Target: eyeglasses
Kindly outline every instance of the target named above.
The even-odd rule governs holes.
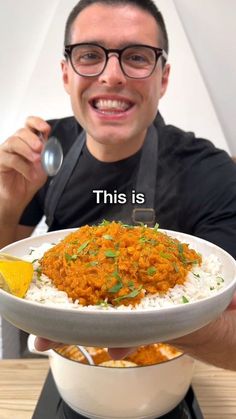
[[[64,54],[66,58],[69,58],[72,67],[78,75],[88,77],[95,77],[100,75],[104,70],[110,57],[115,56],[118,58],[120,66],[123,72],[127,77],[137,79],[144,79],[149,77],[155,69],[159,58],[162,57],[165,63],[167,60],[167,54],[163,49],[145,45],[131,45],[121,49],[107,49],[100,45],[88,43],[80,43],[76,44],[65,46]]]

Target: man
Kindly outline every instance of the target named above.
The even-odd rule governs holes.
[[[50,230],[96,223],[104,218],[137,221],[144,217],[150,224],[157,221],[161,227],[178,230],[199,236],[216,243],[235,256],[236,212],[236,167],[227,154],[217,149],[208,141],[199,139],[172,126],[165,126],[163,119],[157,112],[158,104],[167,89],[170,67],[167,62],[168,40],[163,18],[152,1],[118,0],[81,0],[75,7],[68,18],[65,35],[65,58],[62,62],[62,72],[65,89],[70,96],[75,118],[46,122],[37,117],[29,117],[24,128],[20,129],[0,147],[0,234],[2,246],[31,234],[35,226],[46,211]],[[234,311],[228,310],[218,321],[198,332],[173,342],[178,346],[194,356],[223,367],[236,369],[235,344],[236,317]],[[57,136],[62,144],[65,156],[64,167],[52,183],[47,179],[40,162],[42,144],[38,135],[40,131],[46,139],[52,134]],[[53,344],[40,338],[37,343],[39,350]],[[124,352],[111,350],[114,357]],[[53,192],[61,188],[58,200]],[[146,152],[148,156],[143,163],[142,157]],[[139,176],[141,167],[145,176]]]

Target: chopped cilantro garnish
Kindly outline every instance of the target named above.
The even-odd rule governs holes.
[[[118,302],[124,299],[130,298],[134,298],[140,293],[142,289],[142,285],[141,285],[136,289],[131,292],[131,293],[124,295],[120,297],[115,298],[113,301],[117,303]]]
[[[186,258],[184,254],[184,249],[182,244],[180,243],[178,243],[177,246],[179,254],[180,259],[185,266],[188,262],[187,263]]]
[[[78,256],[77,254],[69,255],[71,254],[65,253],[65,257],[67,262],[73,261],[77,260]]]
[[[97,303],[97,305],[100,305],[102,307],[109,307],[109,305],[107,301],[105,300],[99,300]]]
[[[182,301],[184,304],[189,302],[189,300],[184,296],[182,296]]]
[[[148,242],[149,239],[145,237],[140,237],[139,240],[140,243],[144,243]]]
[[[99,225],[100,226],[106,226],[110,224],[110,221],[104,219]]]
[[[172,259],[172,256],[166,253],[162,252],[160,252],[160,255],[161,257],[169,260]]]
[[[87,264],[88,267],[93,267],[98,265],[100,263],[97,261],[92,261]]]
[[[114,276],[118,281],[122,281],[122,279],[119,274],[117,270],[113,272],[112,276]]]
[[[174,262],[172,264],[176,273],[180,272],[179,271],[178,265]]]
[[[118,282],[118,283],[108,290],[108,292],[112,293],[116,293],[120,291],[120,290],[123,286],[122,282]]]
[[[116,252],[112,250],[108,250],[105,252],[105,256],[111,258],[115,258],[117,256],[117,252]]]
[[[108,292],[115,293],[119,292],[120,290],[123,286],[122,279],[119,274],[117,270],[113,272],[112,276],[114,276],[117,280],[117,285],[116,283],[113,287],[108,290]]]
[[[134,229],[135,227],[135,226],[127,224],[122,224],[123,226],[124,227],[128,229]]]
[[[139,238],[139,242],[142,243],[148,243],[152,245],[157,245],[158,243],[158,241],[154,239],[150,239],[143,236]]]
[[[224,284],[224,279],[221,277],[217,277],[217,285],[220,286],[223,282]]]
[[[147,274],[151,276],[153,276],[156,272],[156,268],[154,266],[150,266],[147,270]]]
[[[106,240],[113,240],[113,237],[110,235],[103,235],[102,237]]]
[[[78,249],[77,252],[78,254],[82,252],[88,245],[90,242],[90,240],[87,241],[82,244],[81,245]]]
[[[89,252],[88,252],[90,255],[97,256],[98,252],[98,250],[89,250]]]
[[[153,229],[156,231],[158,231],[159,227],[159,224],[157,223],[155,224]]]
[[[180,255],[183,255],[183,245],[180,243],[177,244],[178,251]]]

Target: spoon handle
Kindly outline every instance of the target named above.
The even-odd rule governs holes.
[[[85,347],[78,345],[76,345],[77,347],[81,352],[87,360],[90,365],[94,365],[94,361],[92,357],[89,352],[85,349]]]
[[[38,136],[40,140],[42,143],[43,144],[45,145],[46,141],[42,132],[39,131],[38,134]]]

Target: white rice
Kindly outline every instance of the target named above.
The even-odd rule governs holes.
[[[37,272],[39,265],[38,261],[48,249],[55,244],[46,243],[37,248],[31,249],[30,255],[25,256],[24,259],[33,262],[34,266],[34,277],[25,297],[25,299],[43,304],[48,306],[79,309],[110,310],[125,310],[161,308],[198,301],[212,296],[218,293],[220,289],[224,287],[224,280],[222,276],[222,267],[218,257],[212,254],[204,258],[201,267],[196,266],[190,271],[184,284],[182,285],[177,285],[171,289],[164,295],[157,294],[153,295],[147,295],[142,299],[140,303],[135,306],[130,305],[128,306],[122,305],[115,307],[105,304],[84,306],[80,305],[78,299],[74,302],[68,297],[66,292],[58,290],[53,284],[51,280],[45,275]]]

